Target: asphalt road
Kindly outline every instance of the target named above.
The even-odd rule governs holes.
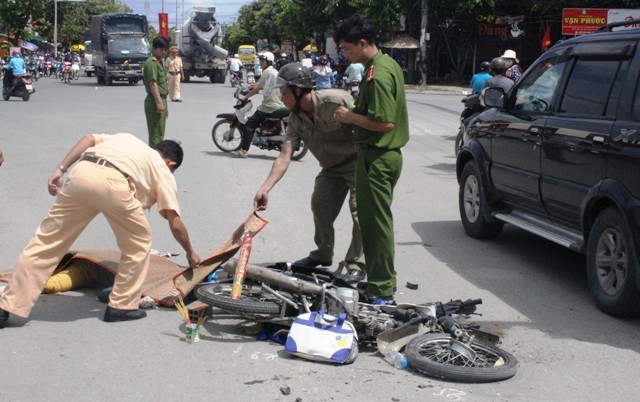
[[[41,297],[28,320],[11,317],[11,326],[0,331],[0,399],[4,401],[171,400],[302,401],[487,401],[504,400],[533,401],[638,400],[637,374],[640,370],[640,320],[617,320],[598,311],[588,294],[583,257],[510,226],[494,241],[478,241],[466,237],[459,221],[453,142],[462,105],[456,92],[428,92],[407,94],[412,139],[404,149],[404,169],[395,193],[396,265],[399,279],[398,302],[418,302],[480,297],[485,301],[476,320],[484,330],[502,335],[502,347],[517,357],[520,369],[514,379],[492,384],[461,384],[430,379],[412,371],[394,369],[371,350],[363,350],[355,364],[339,367],[290,358],[279,344],[256,341],[238,321],[216,317],[204,324],[201,343],[186,344],[180,317],[174,309],[153,309],[145,320],[115,324],[102,322],[105,305],[96,301],[97,290],[91,289]],[[145,140],[147,136],[142,104],[145,94],[142,85],[96,86],[95,78],[83,78],[68,85],[49,78],[39,80],[30,101],[0,101],[0,144],[6,160],[0,170],[0,268],[10,268],[54,200],[46,192],[46,180],[75,141],[85,133],[131,132]],[[236,159],[216,149],[210,137],[218,113],[232,111],[233,100],[230,85],[215,85],[199,80],[182,86],[184,103],[171,103],[166,137],[180,140],[187,154],[183,165],[176,173],[182,212],[197,251],[203,257],[218,246],[251,213],[253,196],[267,174],[277,153],[252,149],[249,159]],[[287,175],[272,192],[270,208],[261,215],[271,223],[253,241],[252,263],[301,259],[314,246],[310,197],[318,164],[310,154],[292,165]],[[105,219],[98,217],[75,243],[74,249],[118,249]],[[153,229],[155,250],[183,252],[154,208],[148,215]],[[335,264],[343,257],[349,242],[350,225],[346,207],[336,223],[337,240]],[[407,280],[419,284],[417,291],[404,287]],[[291,393],[285,396],[280,389],[289,386]],[[186,263],[183,254],[175,261]]]

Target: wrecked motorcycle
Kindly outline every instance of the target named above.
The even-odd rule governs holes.
[[[359,341],[366,344],[375,344],[380,351],[389,348],[398,351],[404,346],[407,363],[413,368],[429,376],[460,382],[488,382],[505,380],[516,374],[517,360],[510,354],[495,346],[499,342],[498,336],[480,331],[475,325],[462,323],[453,316],[467,317],[475,312],[476,306],[482,300],[451,301],[447,303],[403,304],[395,306],[381,306],[358,302],[361,291],[336,277],[330,271],[285,263],[278,263],[265,268],[247,264],[241,297],[232,298],[233,277],[235,273],[237,261],[229,261],[221,267],[222,272],[216,275],[216,282],[203,284],[196,289],[195,294],[200,301],[224,311],[260,322],[290,325],[295,317],[306,312],[323,310],[334,316],[345,313],[356,329]]]

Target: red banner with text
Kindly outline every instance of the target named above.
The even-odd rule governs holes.
[[[576,8],[563,8],[562,31],[562,35],[580,35],[592,33],[601,27],[607,24],[608,9]]]
[[[168,13],[160,13],[158,14],[159,24],[159,35],[168,39],[169,38],[168,23]]]

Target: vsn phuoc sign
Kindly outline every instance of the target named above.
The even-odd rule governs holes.
[[[562,31],[562,35],[579,35],[588,34],[607,24],[608,9],[582,8],[563,8]]]

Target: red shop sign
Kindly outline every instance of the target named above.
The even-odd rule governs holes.
[[[578,8],[563,8],[562,31],[562,35],[579,35],[588,34],[607,24],[608,9]]]

